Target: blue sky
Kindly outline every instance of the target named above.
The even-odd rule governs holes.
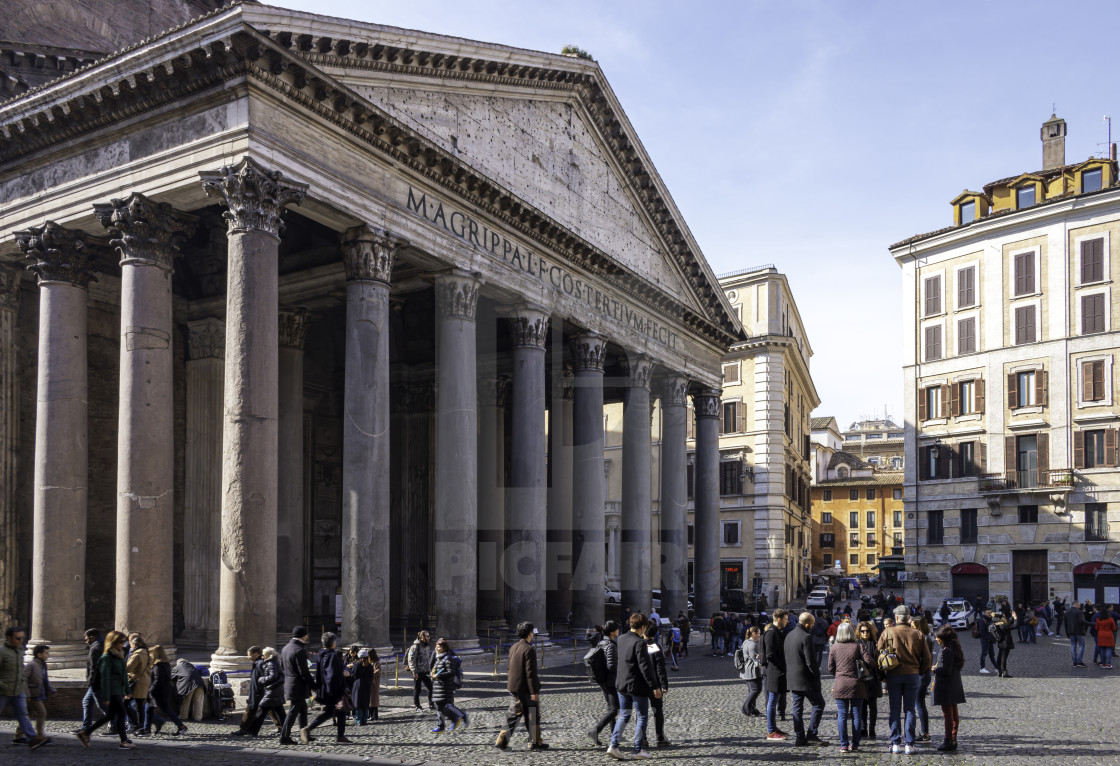
[[[428,0],[424,3],[274,0],[273,5],[552,52],[571,42],[591,52],[606,75],[705,255],[716,273],[772,262],[788,277],[815,353],[811,369],[822,403],[814,415],[835,414],[843,427],[859,417],[889,414],[902,422],[901,273],[886,249],[894,241],[951,224],[950,200],[965,188],[978,189],[987,181],[1041,168],[1040,128],[1054,106],[1068,123],[1067,162],[1104,152],[1108,129],[1102,118],[1114,108],[1116,57],[1110,51],[1118,6],[1105,2],[852,2],[807,0],[724,2],[517,2]]]

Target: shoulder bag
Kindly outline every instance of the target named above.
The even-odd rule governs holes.
[[[879,653],[878,664],[881,671],[888,673],[898,668],[901,664],[896,651],[893,636],[893,631],[888,629],[887,633],[888,645]]]

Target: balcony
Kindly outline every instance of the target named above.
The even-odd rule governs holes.
[[[1013,470],[1002,473],[988,473],[978,475],[978,489],[981,494],[1016,493],[1028,493],[1037,492],[1051,494],[1058,492],[1068,492],[1073,488],[1075,481],[1074,471],[1062,467],[1061,469],[1034,470]]]

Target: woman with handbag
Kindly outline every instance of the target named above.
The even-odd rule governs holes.
[[[834,643],[829,652],[828,672],[834,676],[833,693],[837,709],[837,721],[841,753],[857,752],[862,734],[862,702],[867,697],[863,679],[873,677],[870,667],[875,661],[872,655],[862,643],[856,640],[856,634],[851,622],[843,622],[837,629]],[[850,740],[848,732],[849,717],[852,722]]]
[[[1011,674],[1007,670],[1007,663],[1010,651],[1015,647],[1012,631],[1017,626],[1017,614],[1013,611],[1009,619],[1001,612],[997,613],[995,621],[989,626],[989,631],[998,649],[997,663],[998,677],[1011,678]]]
[[[945,730],[945,740],[937,749],[941,751],[955,751],[957,747],[957,735],[959,724],[958,705],[966,702],[961,674],[964,664],[963,654],[956,631],[949,625],[944,625],[937,631],[936,640],[941,647],[939,662],[933,670],[935,681],[933,693],[933,703],[940,706],[943,714]]]
[[[762,691],[762,668],[759,660],[760,642],[760,631],[758,627],[753,626],[748,629],[746,638],[740,650],[744,659],[744,668],[740,677],[747,681],[748,695],[742,707],[742,712],[749,717],[762,717],[763,713],[757,709],[756,702]]]
[[[866,695],[861,705],[862,717],[861,738],[876,739],[877,702],[883,696],[882,681],[876,662],[870,664],[868,677],[863,679]],[[857,640],[868,656],[875,657],[878,633],[874,625],[869,621],[859,622],[856,628],[856,634]]]

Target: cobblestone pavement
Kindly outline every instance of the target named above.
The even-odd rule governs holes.
[[[1028,758],[1045,764],[1120,764],[1116,735],[1120,727],[1117,676],[1091,664],[1091,638],[1087,654],[1089,669],[1072,670],[1067,640],[1040,637],[1036,645],[1016,647],[1010,657],[1011,680],[978,674],[978,643],[965,634],[962,638],[968,658],[964,680],[969,703],[961,707],[960,751],[945,756],[934,751],[942,729],[939,709],[931,708],[930,731],[934,741],[911,757],[889,755],[883,739],[862,744],[860,754],[839,754],[833,704],[830,697],[831,679],[825,677],[827,707],[820,734],[831,742],[828,747],[804,748],[764,741],[764,722],[740,715],[746,685],[735,677],[731,658],[713,657],[697,645],[678,673],[672,673],[666,702],[667,732],[675,747],[654,752],[659,762],[697,766],[749,761],[839,763],[912,763],[1025,764]],[[512,748],[503,754],[492,746],[507,704],[503,680],[485,672],[470,672],[458,703],[471,714],[471,728],[450,734],[431,734],[432,714],[410,711],[411,693],[384,692],[381,720],[374,725],[348,728],[347,735],[357,743],[346,747],[333,745],[333,731],[320,727],[318,741],[310,746],[278,748],[274,737],[246,741],[226,737],[231,724],[191,723],[188,736],[138,740],[135,752],[117,752],[116,740],[94,736],[93,749],[85,751],[73,736],[63,736],[36,752],[0,745],[0,763],[93,764],[115,759],[175,766],[200,762],[246,766],[269,763],[334,762],[488,765],[517,762],[543,766],[579,765],[612,762],[584,734],[600,711],[601,695],[590,686],[569,647],[562,657],[549,654],[542,697],[544,737],[552,749],[539,753],[524,752],[525,734],[519,731]],[[0,742],[7,742],[13,727],[11,720],[0,722]],[[73,723],[57,722],[51,727],[60,732],[73,729]],[[885,711],[879,718],[880,737],[887,729]]]

